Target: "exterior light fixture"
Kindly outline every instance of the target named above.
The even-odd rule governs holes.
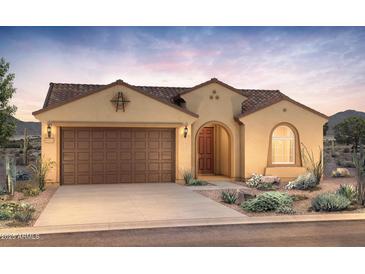
[[[188,133],[188,129],[187,126],[185,126],[184,131],[184,138],[186,138]]]
[[[47,134],[48,138],[51,138],[51,123],[48,123],[47,128]]]

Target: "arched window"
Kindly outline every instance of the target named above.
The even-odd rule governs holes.
[[[271,149],[272,149],[271,154],[272,159],[271,160],[272,164],[295,164],[296,154],[295,156],[296,150],[296,141],[295,134],[292,129],[288,126],[284,125],[280,125],[274,129],[273,134],[272,132]]]

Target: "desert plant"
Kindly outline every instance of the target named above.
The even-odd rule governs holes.
[[[334,193],[322,193],[315,197],[312,201],[312,209],[313,209],[318,212],[319,211],[329,211],[327,212],[336,211],[346,210],[351,203],[347,198],[341,195]]]
[[[38,185],[40,190],[43,191],[45,190],[46,177],[50,169],[54,166],[55,162],[52,161],[48,159],[49,160],[45,160],[40,157],[36,160],[36,162],[35,163],[30,165],[30,169],[32,170],[34,180]]]
[[[236,191],[222,191],[221,194],[222,201],[228,204],[235,204],[238,198],[238,195]]]
[[[29,138],[28,133],[27,135],[27,130],[25,127],[24,132],[24,134],[22,147],[23,153],[23,164],[26,165],[28,164],[28,151],[30,147]]]
[[[22,193],[26,196],[38,196],[40,192],[40,189],[37,187],[29,187],[31,188],[27,188],[23,189]]]
[[[297,212],[290,206],[282,206],[278,207],[275,211],[275,212],[283,214],[294,214]]]
[[[183,177],[185,184],[189,184],[191,180],[195,179],[194,178],[193,174],[189,171],[184,171],[183,173]]]
[[[8,210],[4,209],[0,209],[0,220],[8,220],[12,218],[13,216],[12,212],[11,212]]]
[[[300,201],[308,199],[308,197],[304,195],[298,194],[291,194],[293,195],[289,195],[292,197],[293,201]]]
[[[351,148],[345,147],[343,150],[344,153],[350,153],[351,150],[349,149]]]
[[[257,212],[275,211],[276,210],[280,207],[292,207],[293,200],[288,194],[280,192],[265,192],[250,200],[243,202],[241,205],[242,208],[248,211]]]
[[[318,185],[319,184],[323,174],[324,169],[323,166],[323,153],[321,148],[319,146],[319,158],[320,159],[316,160],[312,151],[309,152],[308,148],[302,143],[302,156],[304,164],[306,167],[308,172],[312,173],[314,176],[316,180],[316,185]]]
[[[208,183],[208,182],[198,179],[191,179],[187,184],[187,185],[192,186],[196,186],[207,185]]]
[[[365,204],[365,155],[362,144],[360,144],[360,152],[358,153],[355,152],[353,155],[353,162],[356,168],[357,177],[357,199],[359,204],[364,206]]]
[[[250,179],[246,182],[247,186],[254,188],[255,188],[261,183],[262,179],[263,176],[258,174],[253,173]]]
[[[307,173],[303,175],[299,175],[294,181],[291,181],[284,187],[289,190],[292,189],[305,190],[309,190],[315,188],[317,185],[317,180],[314,174],[312,173]]]
[[[32,218],[35,211],[34,207],[28,204],[20,204],[14,214],[14,219],[21,222],[28,223]]]
[[[345,197],[351,202],[355,202],[357,199],[357,191],[355,187],[351,185],[339,185],[341,186],[337,189],[336,194],[341,195]]]
[[[267,191],[268,190],[274,190],[277,188],[275,188],[273,183],[265,183],[261,182],[256,188],[259,190]]]

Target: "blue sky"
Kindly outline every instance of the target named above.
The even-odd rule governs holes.
[[[0,55],[11,63],[11,71],[16,74],[15,84],[17,91],[14,102],[18,107],[17,117],[24,120],[34,120],[30,112],[41,108],[50,82],[107,84],[118,79],[137,85],[192,86],[214,77],[238,88],[279,89],[292,98],[329,115],[347,109],[365,110],[365,27],[359,27],[0,27]]]

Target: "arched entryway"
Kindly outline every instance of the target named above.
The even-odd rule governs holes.
[[[211,175],[220,176],[231,177],[231,171],[232,161],[231,156],[232,140],[232,136],[228,128],[223,123],[212,121],[202,125],[197,132],[195,138],[195,165],[196,177],[201,176],[207,176]]]

